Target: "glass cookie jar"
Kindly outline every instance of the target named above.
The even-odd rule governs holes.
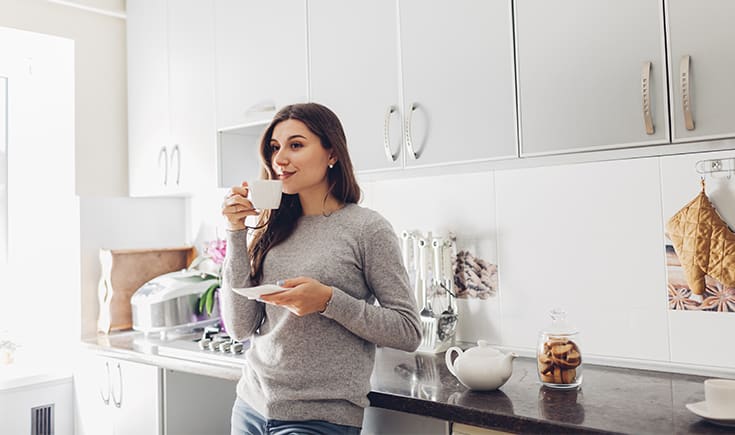
[[[576,328],[569,324],[566,319],[566,312],[560,309],[555,309],[550,312],[552,321],[551,325],[540,332],[537,350],[537,356],[538,376],[543,385],[551,388],[568,389],[578,387],[582,382],[583,375],[582,358],[579,341],[579,334]]]

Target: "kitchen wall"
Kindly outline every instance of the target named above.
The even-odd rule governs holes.
[[[360,183],[365,193],[363,205],[378,210],[391,221],[397,233],[405,229],[456,233],[458,247],[499,265],[499,295],[485,300],[465,299],[459,301],[460,321],[457,337],[464,342],[483,339],[527,355],[534,354],[538,332],[550,322],[548,311],[555,307],[563,307],[581,331],[583,351],[587,361],[614,365],[706,373],[735,373],[735,348],[726,344],[723,332],[735,329],[735,313],[668,310],[664,227],[666,220],[698,193],[701,183],[694,164],[700,159],[735,158],[732,151],[469,173]],[[707,177],[707,191],[724,220],[735,226],[735,179]],[[191,203],[192,222],[202,222],[208,237],[221,225],[218,206],[223,192],[217,191],[208,198],[194,198]]]
[[[75,104],[76,190],[79,195],[101,195],[122,196],[127,195],[127,122],[126,43],[125,20],[52,3],[46,0],[0,0],[0,26],[65,37],[74,41],[75,61]],[[124,12],[124,0],[77,1],[83,5]]]

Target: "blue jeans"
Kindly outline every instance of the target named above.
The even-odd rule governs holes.
[[[338,435],[360,435],[361,428],[357,427],[336,424],[320,420],[294,421],[289,421],[270,419],[266,419],[237,397],[232,409],[231,426],[231,435]]]

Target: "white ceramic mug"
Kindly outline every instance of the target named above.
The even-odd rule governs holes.
[[[282,181],[278,180],[259,180],[248,181],[249,198],[255,208],[260,210],[267,209],[277,209],[280,205],[282,193]]]
[[[705,397],[708,412],[715,416],[721,416],[724,418],[730,418],[735,419],[735,380],[725,379],[708,379],[704,381]]]

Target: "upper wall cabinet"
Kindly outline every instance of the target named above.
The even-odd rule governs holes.
[[[214,90],[214,29],[212,1],[190,0],[128,0],[127,5],[129,171],[130,196],[156,196],[189,194],[202,187],[215,186],[216,156],[216,142]]]
[[[584,0],[515,0],[516,43],[521,155],[527,156],[669,143],[669,136],[662,0],[608,0],[591,2]]]
[[[511,4],[510,0],[436,0],[429,3],[421,0],[399,0],[399,7],[403,94],[404,140],[406,144],[406,166],[418,166],[513,157],[517,155]]]
[[[215,0],[217,128],[221,130],[229,130],[271,118],[276,110],[287,104],[306,101],[308,89],[307,78],[306,7],[305,0],[245,1],[241,0]]]
[[[673,134],[673,142],[730,137],[735,137],[735,47],[733,43],[735,39],[735,3],[731,0],[709,0],[704,2],[692,0],[668,0],[666,11],[668,16],[668,37],[670,61],[670,74]]]
[[[484,160],[516,156],[515,107],[510,1],[450,0],[433,1],[430,5],[419,0],[383,0],[362,4],[332,0],[308,0],[311,99],[331,107],[343,121],[355,167],[361,171]]]
[[[308,0],[309,28],[310,88],[311,100],[328,106],[339,116],[345,130],[351,159],[356,170],[363,171],[400,167],[402,158],[402,124],[399,91],[397,8],[394,0],[381,0],[369,2],[346,2],[342,0]]]

